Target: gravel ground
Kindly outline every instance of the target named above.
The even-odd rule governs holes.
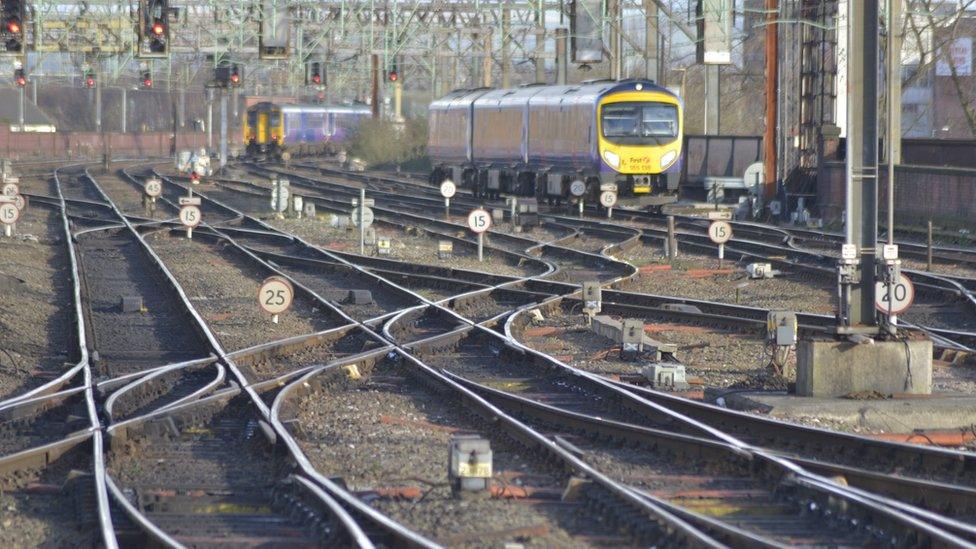
[[[489,249],[485,249],[484,262],[478,262],[476,248],[455,243],[453,257],[442,261],[437,256],[438,239],[419,229],[406,229],[380,224],[375,224],[377,238],[391,238],[391,254],[388,258],[416,264],[489,272],[493,274],[513,276],[531,276],[537,273],[507,263],[507,258],[497,256]],[[297,235],[316,245],[328,249],[346,252],[357,253],[359,249],[359,231],[334,228],[326,221],[302,219],[270,219],[266,220],[277,229]],[[375,246],[367,246],[367,255],[376,256]]]
[[[318,304],[296,297],[291,309],[279,316],[279,323],[274,324],[257,303],[257,294],[261,281],[268,275],[244,263],[241,257],[230,248],[185,238],[181,233],[155,233],[147,239],[184,289],[191,301],[227,350],[234,350],[288,337],[316,332],[340,325],[332,312],[319,309]]]
[[[0,300],[0,399],[18,394],[44,383],[65,369],[66,364],[75,360],[76,341],[71,320],[74,313],[70,272],[60,217],[55,211],[39,206],[29,206],[17,224],[14,236],[10,239],[0,236],[0,290],[8,299]]]
[[[74,503],[74,494],[69,491],[77,485],[70,484],[63,488],[70,472],[91,470],[86,452],[90,453],[90,445],[84,443],[39,470],[33,469],[19,473],[14,477],[0,479],[0,544],[4,547],[92,547],[95,542],[93,526],[77,513],[78,506]],[[95,502],[83,502],[90,508],[94,508]],[[37,489],[28,489],[29,484]]]
[[[335,341],[287,353],[286,355],[265,359],[250,364],[250,368],[256,376],[256,381],[261,381],[274,378],[307,367],[324,365],[349,355],[356,354],[378,347],[380,344],[360,331],[354,330]]]
[[[423,534],[451,547],[499,547],[503,543],[519,543],[534,547],[578,547],[591,545],[585,536],[611,535],[580,506],[553,501],[547,504],[533,504],[523,501],[495,498],[453,498],[447,484],[448,446],[452,433],[477,433],[491,438],[494,483],[499,486],[510,485],[518,489],[562,492],[565,479],[548,468],[540,468],[533,458],[492,433],[482,431],[487,423],[462,414],[454,400],[436,396],[421,385],[388,366],[379,365],[358,381],[346,381],[333,391],[311,393],[299,403],[298,420],[304,434],[300,442],[317,469],[325,475],[341,477],[350,490],[358,492],[379,510]],[[414,501],[379,496],[383,489],[416,487],[425,495]],[[524,529],[536,535],[504,535],[513,529]]]
[[[678,259],[667,270],[645,270],[640,273],[628,291],[674,296],[735,304],[738,285],[738,304],[770,309],[779,309],[828,314],[835,312],[835,288],[825,280],[813,280],[797,273],[770,279],[750,280],[743,267],[732,261],[725,261],[720,271],[717,257],[681,252]],[[632,249],[620,258],[642,268],[651,269],[655,266],[665,266],[669,263],[662,255],[659,247],[640,246]]]
[[[646,323],[647,336],[662,342],[677,345],[677,359],[686,366],[686,374],[690,380],[705,387],[755,387],[759,381],[768,377],[762,341],[753,336],[678,323]],[[543,322],[534,324],[517,336],[525,345],[553,356],[578,369],[604,375],[637,375],[648,360],[624,361],[619,359],[619,344],[592,331],[580,315],[571,316],[560,313],[554,316],[547,316]],[[795,364],[792,355],[788,366]],[[557,329],[554,334],[549,328]]]

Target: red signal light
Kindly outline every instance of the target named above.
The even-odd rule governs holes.
[[[165,28],[162,23],[157,21],[152,25],[151,29],[152,33],[158,37],[160,37],[165,33]]]
[[[145,78],[142,83],[145,88],[151,88],[153,84],[153,80],[149,78]]]
[[[239,83],[240,79],[240,76],[236,73],[231,73],[230,78],[231,82],[235,84]]]
[[[21,26],[19,22],[15,20],[12,20],[7,23],[7,29],[9,33],[14,34],[19,34],[21,31]]]
[[[312,77],[312,82],[315,84],[321,84],[321,82],[322,80],[320,75],[316,74],[315,73]]]
[[[394,70],[389,72],[389,80],[392,82],[396,82],[398,79],[398,75],[397,71]]]
[[[86,79],[86,87],[91,88],[95,87],[95,80],[93,77],[89,77],[87,78]]]
[[[198,181],[200,177],[195,171],[190,173],[190,178],[193,181]]]
[[[17,76],[16,81],[17,86],[21,87],[25,87],[27,83],[26,78],[22,76]]]

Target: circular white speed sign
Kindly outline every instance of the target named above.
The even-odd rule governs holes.
[[[7,224],[7,225],[15,223],[19,219],[20,211],[13,202],[6,202],[1,204],[0,205],[0,223]]]
[[[469,213],[467,220],[468,225],[471,230],[476,233],[479,234],[486,232],[492,225],[492,221],[491,214],[486,210],[482,208],[477,208]]]
[[[586,190],[586,186],[584,182],[580,180],[574,180],[570,185],[570,193],[574,196],[578,197],[584,195]]]
[[[889,292],[889,286],[882,281],[877,281],[875,285],[875,303],[876,309],[883,313],[888,313],[890,305],[892,315],[900,314],[909,308],[913,302],[915,294],[913,285],[909,278],[903,274],[899,273],[899,278],[892,291]]]
[[[607,208],[613,207],[617,201],[617,193],[612,191],[603,191],[600,195],[600,201],[601,205]]]
[[[732,238],[732,229],[731,224],[725,221],[717,220],[719,221],[713,221],[710,225],[708,231],[709,238],[716,244],[723,244]]]
[[[162,182],[157,179],[150,179],[145,182],[144,186],[144,190],[147,195],[154,198],[160,196],[162,191]]]
[[[183,225],[193,228],[199,225],[202,219],[201,211],[196,205],[185,205],[180,208],[179,217],[180,220]]]
[[[440,188],[441,195],[445,198],[452,198],[456,193],[456,186],[451,180],[446,180],[441,183]]]
[[[19,188],[17,184],[13,183],[8,183],[2,186],[2,194],[6,196],[15,196],[19,194]]]
[[[290,308],[294,295],[293,285],[287,280],[279,276],[272,276],[265,279],[261,285],[258,294],[258,299],[260,307],[267,312],[274,315],[280,314]]]
[[[367,228],[371,226],[375,219],[374,211],[367,206],[362,213],[364,228]],[[358,228],[359,227],[360,215],[359,208],[357,207],[352,210],[350,218],[353,225]]]

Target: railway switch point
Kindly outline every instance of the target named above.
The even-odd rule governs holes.
[[[465,492],[486,492],[490,489],[492,474],[492,451],[488,440],[478,435],[468,434],[459,434],[451,436],[449,452],[449,477],[453,494],[458,496]]]
[[[602,289],[600,283],[595,281],[583,282],[582,287],[583,311],[587,316],[591,318],[595,315],[600,313],[602,309]]]
[[[450,259],[453,255],[453,242],[449,240],[440,240],[438,243],[437,253],[438,259],[442,260],[446,260]]]
[[[641,370],[641,375],[655,388],[677,391],[686,390],[690,388],[686,375],[686,368],[683,364],[673,363],[656,363],[644,366]]]
[[[141,296],[122,296],[121,299],[120,306],[123,313],[141,312],[143,308],[143,301]]]

